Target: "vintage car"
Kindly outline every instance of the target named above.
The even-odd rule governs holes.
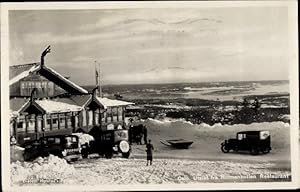
[[[224,153],[228,153],[231,149],[232,150],[236,152],[241,151],[250,151],[251,154],[256,155],[260,153],[258,152],[263,152],[261,153],[265,154],[269,153],[271,150],[271,140],[269,131],[244,131],[242,132],[238,132],[236,138],[237,139],[233,139],[225,140],[221,145],[221,149]]]
[[[45,157],[49,155],[50,154],[66,159],[69,163],[71,161],[78,160],[81,156],[81,149],[78,136],[74,135],[58,135],[54,136],[49,136],[43,137],[37,140],[24,144],[24,160],[27,161],[33,160],[38,157]]]
[[[108,130],[102,131],[99,130],[96,132],[89,133],[94,137],[94,141],[91,141],[89,145],[83,146],[82,147],[83,151],[82,153],[82,157],[84,158],[88,156],[88,154],[97,153],[101,156],[103,156],[107,158],[112,158],[113,154],[116,154],[121,153],[122,157],[126,158],[130,157],[131,147],[129,143],[129,137],[128,130],[126,129],[116,129],[112,130]]]

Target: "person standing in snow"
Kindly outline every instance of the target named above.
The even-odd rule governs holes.
[[[151,144],[151,140],[149,139],[147,144],[146,145],[147,159],[147,165],[148,167],[148,163],[149,161],[151,166],[152,164],[153,156],[153,152],[152,152],[154,149],[153,145]]]

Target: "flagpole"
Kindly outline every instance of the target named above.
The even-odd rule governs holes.
[[[99,86],[98,77],[97,66],[96,65],[97,61],[94,61],[95,73],[95,80],[96,86]],[[98,92],[96,89],[96,93],[97,93],[98,93],[99,89]],[[95,94],[97,95],[98,95],[98,94]]]
[[[102,64],[98,63],[99,68],[99,72],[98,77],[99,78],[98,81],[99,95],[99,97],[102,97],[102,93],[101,80],[101,65]]]

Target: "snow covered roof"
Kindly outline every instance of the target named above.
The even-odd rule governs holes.
[[[92,95],[90,94],[86,95],[73,95],[68,98],[58,98],[57,100],[61,102],[69,103],[70,104],[74,104],[79,106],[84,107],[89,103],[92,97]]]
[[[30,73],[37,71],[40,69],[40,65],[37,63],[33,63],[31,64],[20,65],[14,66],[10,66],[10,71],[9,69],[10,74],[9,85],[11,85],[30,75]]]
[[[54,100],[50,99],[34,100],[32,105],[33,105],[44,113],[50,114],[53,113],[57,113],[74,112],[81,111],[91,99],[93,97],[90,95],[79,95],[75,96],[71,96],[70,98],[58,98]],[[13,117],[17,116],[20,112],[26,110],[30,105],[30,100],[27,98],[14,98],[10,99],[10,116]],[[106,98],[95,97],[97,100],[105,109],[109,107],[124,106],[133,105],[134,103],[119,100],[115,100]]]
[[[56,100],[60,102],[71,104],[74,104],[82,107],[86,107],[92,100],[93,102],[93,96],[90,94],[86,95],[72,95],[71,97],[67,98],[57,98]],[[104,108],[105,110],[107,107],[122,106],[133,105],[134,103],[119,100],[115,100],[106,98],[95,97],[96,101],[99,104],[97,105],[102,105]]]
[[[65,103],[56,101],[48,100],[35,100],[36,103],[47,113],[57,113],[72,112],[81,111],[82,109],[82,107],[75,105]]]
[[[13,112],[13,114],[18,114],[21,109],[28,103],[29,99],[27,98],[13,98],[9,100],[10,104],[10,112],[11,116]]]
[[[106,98],[96,97],[96,99],[105,107],[103,108],[118,106],[122,106],[133,105],[134,103],[123,101],[119,100],[115,100]]]
[[[43,68],[42,69],[40,63],[30,63],[32,64],[28,64],[11,66],[9,71],[10,75],[9,86],[14,84],[15,83],[28,76],[32,73],[38,71],[46,71],[49,73],[50,73],[67,84],[75,89],[80,93],[88,93],[88,91],[77,85],[73,82],[69,80],[57,72],[53,69],[47,66],[43,66]]]
[[[45,113],[57,113],[72,112],[81,111],[82,109],[82,107],[77,105],[70,104],[62,102],[50,100],[48,99],[44,99],[42,100],[34,100],[33,105],[35,105]],[[30,101],[29,99],[17,98],[13,98],[15,99],[10,99],[10,116],[13,117],[17,116],[20,112],[26,110],[26,108],[30,106]]]
[[[63,76],[57,72],[53,69],[46,66],[45,66],[42,68],[48,71],[54,75],[61,79],[65,82],[78,90],[82,93],[88,93],[88,91],[77,85],[73,82]]]

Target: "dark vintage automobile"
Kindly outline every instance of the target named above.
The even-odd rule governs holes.
[[[24,153],[24,160],[27,161],[33,160],[38,157],[45,157],[50,155],[51,154],[65,159],[69,162],[71,161],[78,160],[81,156],[81,150],[78,136],[74,135],[57,135],[55,136],[49,136],[43,137],[37,140],[29,142],[30,143],[25,143],[23,147],[25,148]]]
[[[124,129],[116,129],[112,130],[100,131],[89,133],[94,137],[94,141],[91,141],[89,145],[83,146],[82,147],[82,157],[85,158],[89,155],[87,154],[97,153],[101,156],[103,156],[107,158],[112,158],[113,154],[116,154],[121,153],[123,158],[128,158],[130,155],[131,151],[131,147],[129,143],[129,137],[128,130]]]
[[[239,132],[237,133],[237,137],[236,139],[232,139],[226,140],[221,145],[221,150],[225,153],[231,152],[229,151],[232,150],[236,152],[241,151],[248,151],[253,155],[258,155],[261,151],[264,155],[265,154],[269,153],[271,150],[271,140],[269,131],[242,131],[244,132]]]

